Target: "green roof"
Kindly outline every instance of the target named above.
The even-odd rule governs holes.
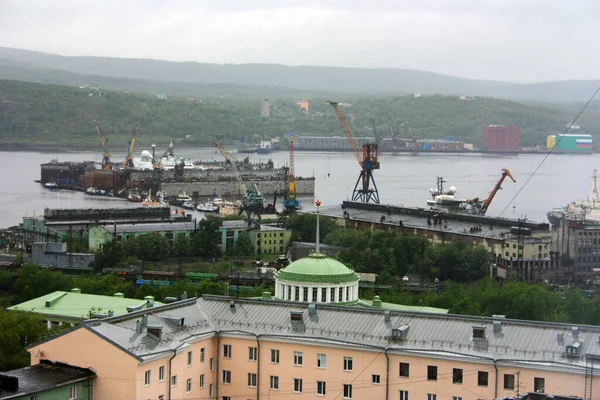
[[[367,308],[380,308],[385,310],[396,311],[419,312],[430,313],[447,314],[449,310],[440,308],[430,307],[413,306],[391,303],[382,302],[380,307],[373,305],[371,300],[366,300],[360,299],[356,306],[361,306]]]
[[[359,278],[357,274],[340,262],[321,253],[313,253],[308,256],[295,261],[276,273],[275,276],[278,280],[289,282],[314,283],[329,283],[333,284],[353,282],[358,282]]]
[[[78,288],[71,292],[58,291],[30,300],[8,308],[10,310],[19,310],[38,313],[50,316],[62,317],[66,319],[88,319],[90,310],[93,308],[95,313],[107,314],[111,309],[115,316],[127,314],[127,306],[146,308],[149,300],[144,300],[102,295],[85,294],[77,292]],[[154,303],[155,306],[164,304],[156,301]]]

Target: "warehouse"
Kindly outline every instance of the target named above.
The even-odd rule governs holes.
[[[547,149],[553,149],[557,153],[589,153],[593,152],[593,139],[591,134],[558,134],[556,135],[551,135],[547,137]]]

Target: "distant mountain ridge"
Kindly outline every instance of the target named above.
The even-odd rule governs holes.
[[[374,69],[304,66],[288,66],[276,64],[217,64],[190,62],[176,62],[146,59],[111,58],[86,56],[63,56],[26,50],[0,47],[0,79],[18,79],[18,68],[29,73],[36,69],[39,78],[40,69],[46,70],[44,81],[30,79],[37,82],[67,84],[65,74],[77,74],[81,80],[89,75],[95,78],[106,77],[137,81],[139,87],[147,88],[161,82],[163,87],[170,87],[165,83],[171,83],[175,86],[223,84],[256,87],[256,92],[260,92],[260,87],[267,88],[272,87],[290,89],[290,93],[328,92],[333,93],[351,93],[359,95],[424,94],[483,96],[525,101],[546,102],[567,102],[586,101],[600,84],[600,80],[573,80],[523,84],[462,78],[422,71],[402,69]],[[110,89],[120,89],[117,84]],[[30,80],[26,76],[21,80]]]

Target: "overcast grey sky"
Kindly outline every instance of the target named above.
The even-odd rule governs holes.
[[[391,67],[425,70],[463,77],[524,82],[569,79],[600,79],[600,0],[303,0],[299,1],[273,0],[0,0],[0,46],[21,48],[68,55],[86,55],[225,63],[269,63],[355,67]]]

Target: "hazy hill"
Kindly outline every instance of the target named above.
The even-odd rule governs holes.
[[[180,97],[170,97],[166,100],[159,100],[153,95],[103,91],[101,96],[93,89],[15,81],[0,80],[0,141],[13,143],[99,146],[93,123],[94,118],[98,120],[114,151],[114,145],[124,150],[135,122],[139,121],[141,128],[138,145],[147,147],[153,142],[164,145],[170,140],[207,145],[217,137],[227,140],[239,140],[251,142],[263,136],[281,136],[288,132],[330,135],[344,135],[330,106],[320,97],[310,98],[311,115],[305,115],[292,100],[277,100],[272,102],[270,118],[259,117],[260,101],[251,99],[190,100]],[[529,106],[512,101],[484,98],[461,100],[457,97],[436,95],[417,98],[413,96],[384,97],[377,99],[343,98],[353,106],[343,108],[344,114],[355,116],[354,129],[359,134],[370,134],[373,119],[381,136],[391,136],[437,138],[447,136],[455,136],[476,144],[480,143],[482,126],[489,124],[514,124],[521,127],[523,146],[544,145],[547,134],[563,130],[577,112],[577,108]],[[597,132],[600,127],[600,107],[592,107],[579,121],[587,131]]]
[[[588,81],[568,81],[525,84],[466,79],[428,72],[402,69],[372,69],[301,66],[296,67],[271,64],[215,64],[191,62],[173,62],[156,60],[94,57],[69,57],[25,50],[0,47],[0,59],[27,65],[27,69],[43,68],[66,71],[78,74],[144,80],[144,91],[150,81],[173,82],[195,84],[233,84],[296,89],[305,92],[329,92],[365,94],[460,94],[521,100],[549,102],[563,102],[586,101],[600,83],[600,80]],[[56,72],[48,73],[46,83],[68,83],[61,80],[51,81]],[[13,74],[12,79],[26,79]],[[0,61],[0,71],[5,68]],[[110,87],[116,89],[125,89],[117,87]]]

